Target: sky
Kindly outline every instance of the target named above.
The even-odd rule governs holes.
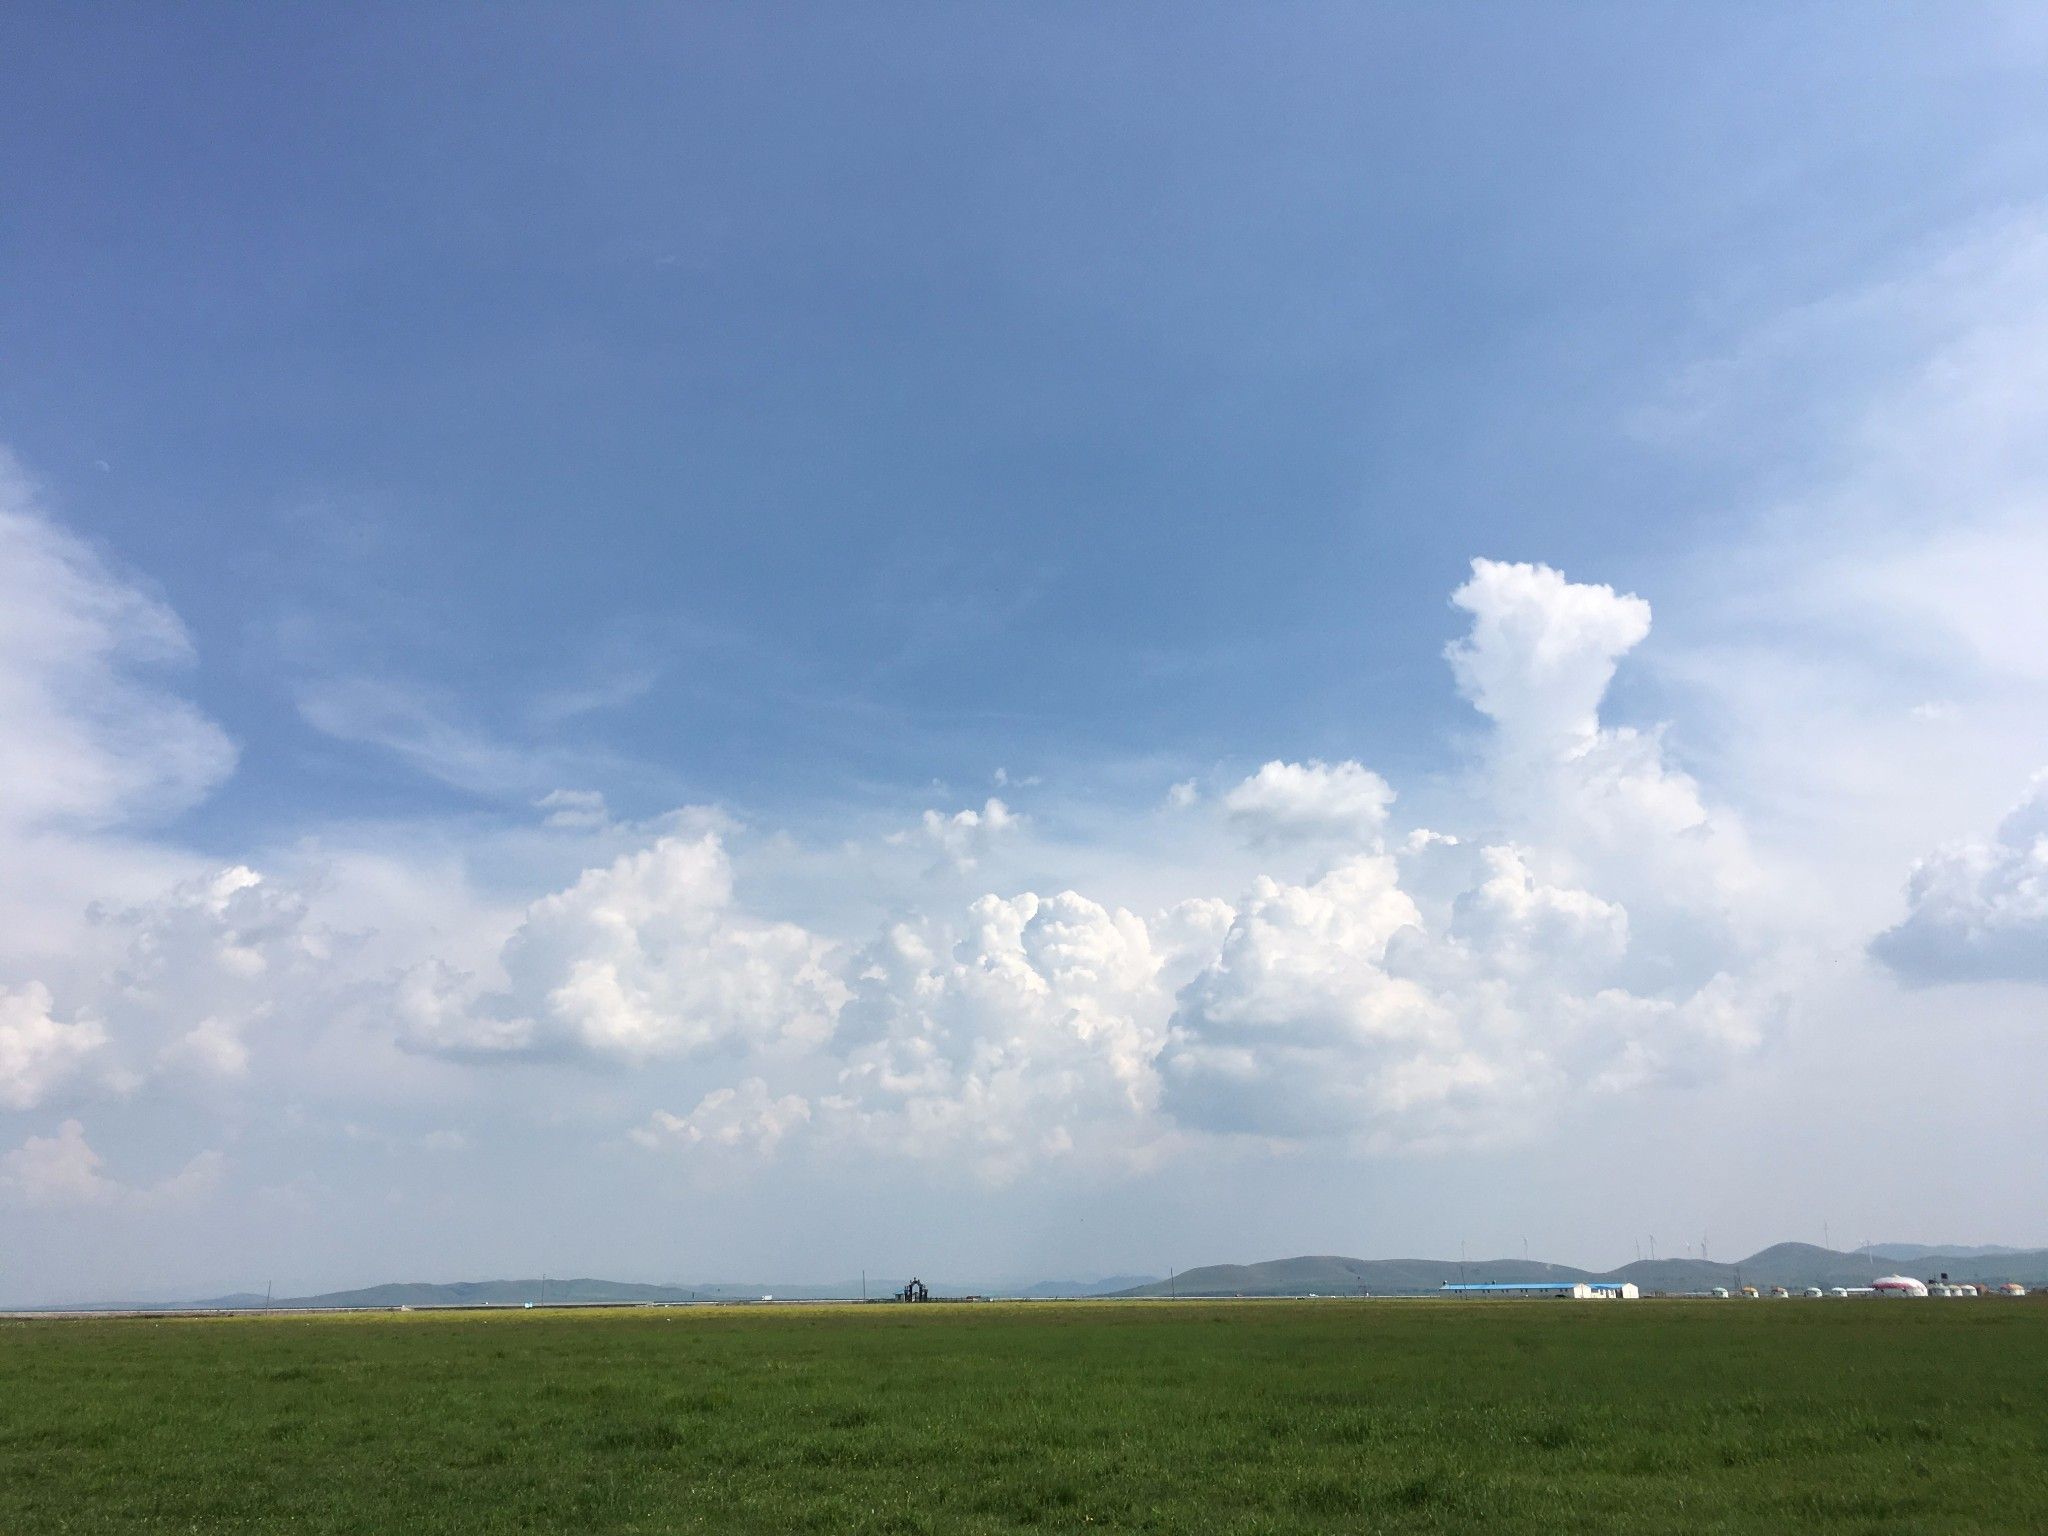
[[[974,1283],[1138,1273],[1297,1254],[1537,1256],[1604,1267],[1649,1251],[1734,1259],[1775,1240],[2048,1243],[2048,604],[2048,20],[2030,6],[1160,6],[74,7],[23,3],[0,14],[0,1210],[0,1302],[23,1303],[541,1274],[794,1283],[914,1272]]]

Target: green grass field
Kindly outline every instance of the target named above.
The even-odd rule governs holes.
[[[2048,1531],[2048,1305],[1992,1302],[1400,1302],[1085,1304],[37,1321],[0,1324],[0,1532],[764,1532],[1524,1530],[1946,1532]]]

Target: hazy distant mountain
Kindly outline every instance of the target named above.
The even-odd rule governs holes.
[[[396,1283],[274,1300],[273,1308],[316,1309],[554,1304],[645,1304],[718,1301],[851,1299],[862,1296],[861,1280],[816,1284],[718,1282],[695,1285],[649,1285],[584,1278],[533,1279],[440,1283]],[[1113,1295],[1150,1280],[1144,1276],[1117,1276],[1094,1281],[1048,1281],[1003,1293],[1043,1299]],[[870,1277],[865,1283],[866,1296],[878,1299],[892,1295],[905,1283],[901,1277]],[[242,1308],[263,1306],[264,1297],[240,1294],[191,1304],[203,1307]],[[966,1294],[979,1288],[928,1281],[936,1295]]]
[[[1644,1292],[1682,1293],[1748,1284],[1762,1287],[1857,1286],[1906,1261],[1878,1254],[1842,1253],[1808,1244],[1790,1243],[1771,1246],[1735,1264],[1683,1259],[1641,1260],[1601,1274],[1559,1265],[1525,1261],[1363,1260],[1331,1256],[1308,1256],[1249,1265],[1208,1266],[1123,1292],[1127,1296],[1232,1296],[1426,1294],[1447,1283],[1610,1279],[1635,1282]],[[2048,1284],[2048,1251],[2001,1250],[1979,1255],[1945,1253],[1909,1264],[1914,1273],[1946,1272],[1955,1280]]]
[[[1093,1281],[1041,1281],[1014,1291],[1004,1290],[1002,1294],[1034,1299],[1084,1298],[1118,1295],[1134,1288],[1141,1288],[1154,1282],[1153,1276],[1128,1275],[1108,1277]]]
[[[1593,1278],[1588,1271],[1546,1263],[1504,1260],[1469,1262],[1425,1260],[1364,1260],[1335,1256],[1307,1256],[1246,1265],[1205,1266],[1120,1293],[1129,1296],[1214,1296],[1402,1294],[1432,1291],[1447,1281],[1577,1280]]]
[[[1731,1264],[1692,1259],[1641,1260],[1604,1273],[1519,1258],[1461,1262],[1419,1259],[1370,1260],[1324,1255],[1190,1269],[1163,1280],[1136,1276],[1109,1277],[1096,1281],[1045,1281],[1000,1293],[1029,1298],[1410,1295],[1432,1293],[1448,1282],[1619,1280],[1635,1282],[1645,1293],[1687,1293],[1748,1284],[1763,1287],[1856,1286],[1893,1269],[1929,1278],[1945,1272],[1954,1280],[2048,1286],[2048,1250],[1891,1244],[1845,1253],[1803,1243],[1783,1243]],[[860,1280],[827,1284],[736,1283],[654,1285],[586,1278],[392,1284],[272,1300],[273,1309],[313,1309],[562,1304],[643,1304],[716,1301],[836,1299],[862,1295]],[[245,1292],[194,1303],[145,1303],[121,1310],[167,1310],[182,1307],[249,1309],[265,1306],[264,1296]],[[869,1277],[865,1293],[872,1298],[888,1297],[902,1285],[902,1278]],[[980,1288],[930,1281],[935,1295],[958,1295]]]
[[[698,1286],[641,1284],[588,1278],[528,1279],[438,1283],[404,1282],[273,1300],[272,1308],[311,1309],[512,1305],[535,1304],[670,1303],[710,1300],[754,1300],[766,1295],[795,1299],[859,1296],[859,1282],[832,1286],[786,1286],[722,1283]],[[264,1297],[239,1294],[190,1304],[201,1307],[244,1308],[264,1305]],[[885,1294],[892,1286],[871,1290],[871,1294]]]

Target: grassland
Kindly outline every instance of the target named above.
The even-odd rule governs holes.
[[[0,1328],[0,1533],[289,1531],[294,1533],[1219,1531],[2011,1532],[2048,1529],[2048,1306],[2024,1302],[1140,1303],[16,1322]]]

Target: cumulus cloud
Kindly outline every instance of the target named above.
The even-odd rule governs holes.
[[[1225,795],[1224,804],[1231,821],[1256,841],[1315,839],[1374,842],[1384,826],[1395,793],[1383,778],[1354,761],[1293,763],[1275,760],[1267,763]]]
[[[1695,781],[1667,762],[1659,736],[1602,723],[1600,709],[1619,660],[1649,633],[1649,605],[1604,586],[1575,584],[1550,568],[1479,560],[1453,600],[1473,618],[1470,634],[1447,650],[1460,689],[1496,727],[1485,748],[1481,783],[1490,814],[1528,839],[1471,846],[1448,834],[1418,831],[1402,844],[1407,860],[1464,877],[1444,900],[1404,888],[1398,862],[1370,847],[1303,885],[1260,880],[1243,901],[1214,961],[1181,992],[1160,1064],[1167,1109],[1183,1122],[1209,1130],[1282,1139],[1334,1136],[1381,1148],[1476,1142],[1524,1133],[1575,1095],[1698,1077],[1756,1050],[1779,1011],[1774,994],[1738,979],[1762,963],[1739,920],[1754,877],[1738,825],[1707,807]],[[1355,804],[1352,835],[1378,834],[1390,794],[1335,771],[1273,763],[1232,793],[1232,808],[1327,832],[1344,818],[1318,814],[1335,800]]]
[[[1598,707],[1613,676],[1618,659],[1648,636],[1651,620],[1650,604],[1632,595],[1617,595],[1610,586],[1570,582],[1549,566],[1481,560],[1473,560],[1472,577],[1452,595],[1452,602],[1473,616],[1471,633],[1445,651],[1461,692],[1498,727],[1506,741],[1513,746],[1552,747],[1590,739],[1598,729]]]
[[[192,662],[191,640],[174,613],[159,599],[112,571],[87,544],[53,524],[38,506],[33,488],[17,462],[0,449],[0,787],[0,830],[56,824],[89,828],[173,812],[192,804],[232,770],[236,752],[220,729],[158,680]]]
[[[1538,883],[1522,849],[1499,845],[1481,851],[1488,877],[1454,901],[1449,932],[1469,949],[1485,954],[1495,969],[1525,975],[1542,973],[1578,978],[1605,976],[1619,963],[1628,943],[1628,915],[1622,907],[1585,891]]]
[[[102,1055],[106,1042],[105,1031],[97,1022],[87,1019],[64,1022],[53,1016],[53,999],[47,987],[36,981],[14,989],[0,987],[0,1107],[16,1110],[34,1109],[61,1087],[83,1075]]]
[[[1387,851],[1392,786],[1357,761],[1268,761],[1220,797],[1225,817],[1248,844],[1330,861],[1299,884],[1270,878],[1140,913],[1072,890],[987,895],[953,912],[902,910],[870,937],[832,938],[741,901],[729,845],[744,829],[672,817],[642,846],[514,909],[457,905],[450,922],[490,941],[452,946],[431,932],[351,933],[317,917],[315,887],[235,863],[92,911],[87,947],[56,986],[21,978],[0,991],[0,1107],[30,1109],[81,1086],[274,1083],[269,1053],[355,1019],[362,1040],[459,1063],[491,1057],[659,1065],[670,1101],[630,1133],[642,1144],[768,1158],[800,1145],[900,1151],[1003,1179],[1063,1157],[1129,1168],[1204,1134],[1404,1149],[1520,1134],[1571,1097],[1705,1074],[1759,1043],[1772,1012],[1731,914],[1741,909],[1741,833],[1667,757],[1659,735],[1603,723],[1600,708],[1617,665],[1649,632],[1648,604],[1546,568],[1479,561],[1455,597],[1472,628],[1448,653],[1459,687],[1493,725],[1481,771],[1487,837],[1416,830]],[[37,817],[106,820],[196,793],[226,768],[206,722],[134,681],[136,666],[185,654],[177,621],[34,516],[11,507],[0,533],[42,565],[38,634],[0,630],[0,725],[21,721],[83,768],[79,785],[30,795]],[[309,717],[342,735],[402,741],[454,782],[536,794],[532,764],[476,753],[415,698],[329,692]],[[10,1189],[85,1203],[141,1197],[106,1179],[76,1123],[10,1153]],[[929,849],[955,875],[975,870],[1024,820],[993,796],[978,808],[928,812],[894,843]],[[532,801],[550,827],[616,831],[599,790],[556,788]],[[174,737],[167,767],[138,767],[113,715],[130,703]],[[150,1197],[205,1182],[203,1159]],[[1169,792],[1170,807],[1199,802],[1192,780]]]
[[[1769,1003],[1742,995],[1719,975],[1697,988],[1643,995],[1613,983],[1628,946],[1627,914],[1590,892],[1540,883],[1515,848],[1486,848],[1488,875],[1435,921],[1400,884],[1398,865],[1386,854],[1354,858],[1304,886],[1261,880],[1241,905],[1216,957],[1181,993],[1160,1063],[1167,1109],[1192,1128],[1278,1140],[1336,1139],[1382,1149],[1484,1144],[1531,1133],[1573,1096],[1689,1078],[1748,1053],[1760,1042]]]
[[[119,1205],[143,1207],[180,1203],[200,1198],[217,1185],[225,1168],[225,1158],[217,1151],[203,1151],[170,1177],[150,1186],[130,1186],[101,1173],[102,1159],[87,1141],[80,1121],[71,1119],[62,1122],[54,1136],[31,1136],[20,1146],[0,1156],[0,1194],[19,1205],[50,1207]]]
[[[1336,861],[1302,884],[1262,877],[1236,901],[1197,897],[1146,918],[1073,891],[982,896],[960,917],[907,913],[858,950],[740,912],[719,838],[667,838],[534,905],[502,953],[508,988],[473,997],[439,973],[416,980],[415,1041],[449,1051],[572,1049],[629,1058],[723,1054],[743,1065],[685,1115],[661,1111],[634,1134],[648,1145],[718,1146],[767,1157],[803,1128],[806,1140],[942,1156],[996,1178],[1085,1150],[1096,1162],[1143,1162],[1180,1136],[1214,1134],[1404,1149],[1523,1135],[1574,1097],[1702,1076],[1757,1047],[1774,1013],[1770,997],[1739,980],[1741,948],[1716,936],[1727,890],[1670,878],[1711,839],[1712,821],[1691,780],[1665,762],[1656,736],[1603,726],[1598,709],[1617,659],[1647,631],[1648,606],[1540,569],[1480,563],[1460,599],[1474,614],[1473,636],[1453,654],[1469,689],[1514,751],[1490,755],[1495,790],[1511,782],[1520,798],[1505,814],[1548,838],[1474,843],[1427,830],[1383,848],[1393,789],[1357,762],[1269,762],[1223,797],[1228,817],[1255,843],[1309,843]],[[962,867],[1014,818],[994,800],[984,811],[928,815],[920,836]],[[1403,861],[1433,877],[1414,891],[1403,885]],[[1621,879],[1632,858],[1651,874]]]
[[[997,840],[1016,831],[1024,820],[1000,799],[991,796],[980,809],[968,807],[949,815],[928,808],[923,814],[917,830],[893,835],[891,841],[898,844],[921,842],[939,851],[943,864],[959,872],[972,871]]]
[[[1453,597],[1472,616],[1471,633],[1446,651],[1463,694],[1496,725],[1483,751],[1488,810],[1518,843],[1536,850],[1569,882],[1623,903],[1637,932],[1639,966],[1699,984],[1757,942],[1766,888],[1736,816],[1709,806],[1697,780],[1669,761],[1660,732],[1603,723],[1600,707],[1619,661],[1648,635],[1652,615],[1648,603],[1603,585],[1573,583],[1549,567],[1474,560],[1472,577]]]
[[[794,924],[758,920],[740,910],[734,899],[731,863],[718,834],[663,837],[647,848],[586,872],[572,887],[532,903],[500,954],[507,985],[502,991],[466,997],[461,978],[437,963],[413,974],[403,994],[409,1042],[420,1049],[457,1054],[568,1052],[627,1060],[816,1041],[828,1033],[845,989],[830,965],[830,944]]]
[[[1417,1091],[1416,1075],[1431,1059],[1455,1071],[1455,1022],[1441,1014],[1424,988],[1389,975],[1382,963],[1393,935],[1421,922],[1421,914],[1400,888],[1392,858],[1372,854],[1351,860],[1308,886],[1289,886],[1262,878],[1239,907],[1217,957],[1183,990],[1162,1064],[1171,1110],[1189,1123],[1205,1129],[1289,1137],[1359,1133],[1379,1125]]]
[[[840,1062],[835,1090],[818,1105],[827,1130],[878,1147],[947,1152],[994,1176],[1009,1176],[1040,1157],[1062,1157],[1084,1148],[1113,1159],[1139,1155],[1158,1138],[1156,1057],[1164,1041],[1172,989],[1212,944],[1228,914],[1220,903],[1192,903],[1164,915],[1153,930],[1138,916],[1070,892],[980,898],[959,931],[928,921],[897,923],[857,958],[854,988],[831,1045]]]
[[[1921,859],[1907,882],[1907,918],[1872,941],[1872,952],[1901,978],[1915,984],[1994,980],[2048,983],[2048,769],[2033,777],[2027,792],[1989,838],[1956,842]]]

